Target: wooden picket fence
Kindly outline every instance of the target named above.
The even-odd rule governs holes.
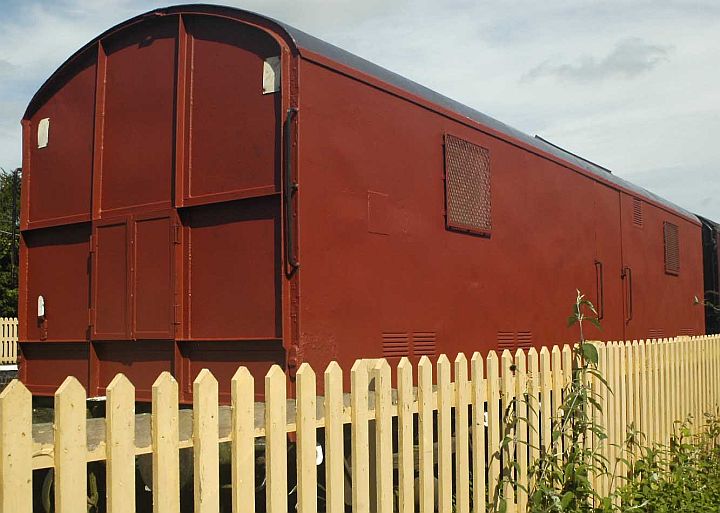
[[[59,513],[86,512],[87,462],[105,460],[107,511],[113,513],[135,512],[136,456],[151,454],[154,513],[180,512],[180,448],[193,447],[194,512],[218,513],[221,493],[218,444],[231,443],[230,499],[233,513],[250,513],[255,510],[257,437],[264,438],[265,512],[287,513],[289,487],[297,475],[297,510],[302,513],[342,512],[349,501],[355,513],[412,513],[419,497],[419,512],[485,512],[497,491],[499,475],[508,467],[508,458],[516,458],[515,476],[519,484],[528,485],[528,467],[547,446],[564,389],[570,379],[573,356],[570,346],[548,349],[471,355],[469,363],[461,353],[452,363],[444,354],[434,362],[423,356],[416,368],[403,358],[393,371],[386,360],[358,360],[350,370],[350,391],[343,390],[343,370],[332,362],[323,374],[324,396],[318,396],[315,371],[304,363],[296,375],[296,400],[287,400],[285,373],[275,365],[264,378],[265,403],[254,403],[256,383],[247,369],[241,366],[231,380],[231,406],[218,405],[218,382],[208,370],[201,371],[193,383],[193,410],[178,408],[178,384],[168,372],[160,375],[152,387],[152,414],[135,414],[134,386],[120,373],[107,388],[107,418],[86,420],[86,392],[77,380],[70,376],[56,391],[54,425],[32,425],[31,393],[17,380],[0,393],[0,512],[31,513],[33,469],[54,468],[54,512]],[[716,409],[720,396],[720,335],[652,341],[597,343],[600,369],[613,391],[609,394],[596,382],[603,408],[598,421],[607,427],[609,439],[593,441],[614,466],[628,426],[632,424],[647,434],[649,443],[667,443],[675,420]],[[512,511],[524,511],[528,500],[525,488],[500,485]],[[510,427],[513,444],[502,448],[502,435],[509,432],[501,413],[515,399],[516,415],[528,420]],[[604,476],[591,476],[597,489],[607,493],[611,484]],[[294,431],[295,459],[288,460],[289,433]],[[315,465],[319,439],[324,453],[324,469]],[[350,438],[345,435],[344,425],[350,424]]]
[[[13,365],[17,364],[17,342],[18,318],[0,317],[0,365]]]

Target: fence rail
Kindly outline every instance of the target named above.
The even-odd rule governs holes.
[[[32,425],[31,394],[15,380],[0,395],[0,511],[27,513],[32,511],[33,468],[53,467],[55,513],[87,511],[87,461],[106,460],[107,512],[135,512],[136,456],[151,453],[154,513],[180,512],[181,479],[180,448],[192,447],[194,511],[218,513],[222,489],[228,489],[233,513],[255,512],[256,472],[264,472],[265,512],[287,513],[289,489],[296,485],[297,510],[303,513],[344,510],[350,502],[355,513],[417,511],[416,496],[420,512],[484,513],[497,493],[509,500],[509,511],[523,511],[527,503],[528,467],[550,445],[552,424],[557,421],[564,387],[570,382],[573,358],[570,346],[472,356],[469,361],[461,353],[452,362],[443,354],[434,363],[424,356],[415,367],[405,358],[393,370],[386,360],[358,360],[350,370],[350,391],[343,390],[343,370],[332,362],[321,377],[325,395],[317,396],[318,379],[312,368],[304,363],[297,372],[296,399],[287,400],[286,375],[275,365],[258,385],[247,369],[241,366],[231,380],[231,406],[218,404],[218,381],[205,369],[194,379],[192,411],[178,409],[178,384],[168,372],[159,375],[152,388],[152,413],[136,415],[134,386],[120,373],[107,388],[107,418],[86,420],[86,392],[76,379],[70,376],[55,393],[55,417],[53,425]],[[618,449],[630,424],[647,434],[649,443],[669,442],[674,420],[716,409],[720,396],[720,336],[668,339],[664,340],[598,343],[599,367],[613,391],[609,394],[598,382],[594,383],[603,408],[597,420],[608,428],[608,440],[592,440],[613,466],[625,464]],[[228,482],[221,482],[219,443],[230,443]],[[502,412],[512,403],[526,423],[504,424]],[[612,484],[605,476],[590,475],[596,488],[606,493]],[[509,467],[521,486],[512,487],[497,480]],[[265,404],[254,403],[255,388],[264,387]],[[288,459],[289,433],[294,433],[295,456]],[[255,465],[261,445],[264,451],[264,468]],[[318,466],[318,443],[323,450],[323,464]],[[509,433],[511,444],[502,443]]]
[[[18,318],[0,317],[0,365],[13,365],[17,364]]]

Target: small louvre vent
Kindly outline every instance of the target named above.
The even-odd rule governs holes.
[[[663,225],[664,233],[664,237],[665,273],[679,276],[680,268],[679,238],[677,225],[665,221]]]
[[[528,331],[517,332],[517,345],[519,349],[528,350],[532,345],[532,332]]]
[[[433,332],[415,332],[413,335],[413,356],[422,356],[424,355],[431,356],[435,355],[436,347],[436,334]]]
[[[532,331],[521,331],[517,332],[509,331],[497,331],[497,348],[499,351],[510,350],[512,353],[518,349],[528,350],[532,345]]]
[[[498,331],[497,335],[498,347],[500,351],[507,349],[512,350],[515,344],[515,332]]]
[[[695,334],[695,330],[691,328],[683,328],[679,330],[679,336],[692,336]]]
[[[409,337],[408,333],[392,332],[387,332],[382,334],[382,340],[383,356],[387,358],[409,356]]]
[[[642,206],[643,204],[641,199],[633,197],[633,224],[638,227],[643,227],[643,211]]]
[[[487,149],[451,135],[445,134],[445,177],[446,199],[446,222],[447,228],[479,234],[489,235],[492,226],[491,207],[490,155]]]
[[[664,333],[662,329],[650,329],[649,332],[649,338],[652,339],[661,339],[664,337]]]

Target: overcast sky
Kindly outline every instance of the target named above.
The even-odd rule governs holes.
[[[270,15],[390,69],[528,133],[540,135],[692,211],[720,220],[720,0],[661,0],[653,1],[509,0],[488,2],[467,0],[269,0],[227,1],[223,3]],[[0,0],[0,167],[11,169],[21,164],[20,118],[30,98],[40,85],[71,53],[112,25],[163,4],[134,0]]]

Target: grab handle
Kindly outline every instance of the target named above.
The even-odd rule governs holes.
[[[628,323],[632,320],[633,316],[633,293],[632,272],[631,268],[626,266],[623,269],[621,276],[627,283],[626,287],[627,293],[627,314],[625,322]]]
[[[602,320],[604,316],[604,271],[603,264],[600,260],[595,260],[596,280],[596,286],[597,294],[596,305],[598,320]]]
[[[284,160],[285,188],[283,197],[285,210],[285,246],[286,260],[289,267],[288,274],[292,274],[300,265],[295,252],[296,237],[292,215],[292,199],[298,188],[298,183],[292,180],[292,141],[291,132],[292,122],[298,112],[297,108],[289,108],[286,117],[283,128],[284,142]]]

